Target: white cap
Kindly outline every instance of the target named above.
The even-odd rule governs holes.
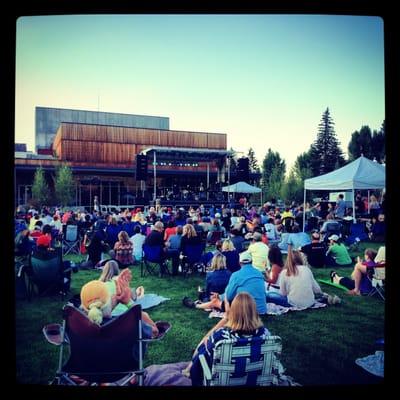
[[[332,235],[327,239],[335,241],[336,243],[339,239],[339,236],[335,234]]]
[[[239,254],[241,255],[239,257],[240,263],[251,263],[252,261],[252,257],[250,253],[246,251]]]
[[[221,214],[220,213],[216,213],[215,216],[215,218],[221,218]]]

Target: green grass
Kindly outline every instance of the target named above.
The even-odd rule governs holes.
[[[355,359],[373,354],[377,349],[374,341],[384,337],[384,303],[379,297],[353,297],[340,290],[330,286],[321,284],[323,291],[332,294],[336,294],[343,299],[342,305],[298,312],[292,312],[279,316],[267,316],[262,318],[271,333],[281,336],[283,344],[281,360],[287,370],[287,374],[303,385],[346,384],[369,383],[379,381],[374,376],[365,372],[355,364]],[[153,320],[168,320],[173,326],[164,339],[149,346],[144,361],[144,366],[190,360],[191,352],[205,333],[218,322],[218,318],[209,319],[207,312],[188,309],[182,305],[182,298],[186,295],[196,299],[198,285],[204,285],[204,276],[195,275],[187,278],[177,277],[140,277],[140,267],[133,267],[132,288],[143,284],[146,293],[155,293],[172,299],[148,310]],[[41,331],[44,325],[54,322],[62,322],[61,310],[64,303],[59,296],[49,296],[42,298],[35,297],[31,302],[20,300],[16,301],[16,353],[17,381],[21,383],[47,384],[54,376],[58,363],[58,347],[48,344]],[[80,271],[73,276],[69,298],[79,293],[81,286],[89,280],[98,278],[99,271]],[[316,278],[329,278],[330,268],[312,270]],[[353,256],[361,255],[366,247],[378,248],[380,244],[361,243],[358,251],[351,254]],[[338,268],[339,275],[349,276],[352,268]]]

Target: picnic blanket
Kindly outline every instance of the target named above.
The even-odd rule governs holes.
[[[170,300],[170,298],[166,298],[162,296],[156,295],[158,294],[148,293],[150,294],[145,294],[142,298],[138,298],[135,302],[135,304],[140,304],[142,308],[143,309],[147,309],[158,305],[163,302]]]
[[[384,377],[384,351],[376,351],[374,355],[370,355],[365,357],[356,359],[355,363],[370,373],[379,377]]]
[[[191,386],[192,384],[191,379],[182,374],[182,370],[186,368],[189,362],[178,362],[174,363],[159,365],[152,365],[146,368],[145,367],[144,380],[144,386]]]
[[[311,307],[305,309],[303,308],[298,308],[293,306],[291,307],[285,307],[272,303],[267,303],[267,315],[281,315],[286,313],[290,311],[301,311],[309,309],[313,309],[322,308],[327,306],[327,304],[319,302],[315,302]],[[209,313],[209,318],[223,318],[225,317],[225,313],[220,311],[214,310]]]
[[[318,282],[326,284],[337,288],[343,290],[347,292],[349,289],[342,285],[331,282],[331,280],[329,279],[317,279]]]

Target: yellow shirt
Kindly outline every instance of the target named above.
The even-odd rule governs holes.
[[[252,256],[252,265],[256,268],[263,272],[265,271],[266,267],[270,267],[268,259],[269,247],[265,244],[262,242],[255,242],[250,244],[247,250]]]

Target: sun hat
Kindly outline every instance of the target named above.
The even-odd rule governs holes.
[[[240,252],[239,259],[240,263],[244,263],[243,264],[247,263],[251,263],[252,261],[252,257],[250,253],[246,251],[241,253]]]

